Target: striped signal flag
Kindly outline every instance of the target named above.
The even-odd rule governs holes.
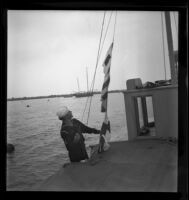
[[[102,103],[101,106],[101,112],[106,112],[107,110],[107,105],[108,89],[110,81],[110,72],[111,60],[113,47],[113,43],[112,43],[109,48],[108,53],[107,51],[106,57],[103,64],[105,77],[104,78],[104,82],[102,87],[101,98]]]
[[[109,48],[107,53],[103,64],[105,77],[104,76],[104,81],[102,89],[101,98],[102,103],[101,106],[101,112],[105,112],[105,118],[101,128],[100,135],[99,145],[98,152],[100,153],[109,149],[110,145],[108,143],[110,140],[111,136],[110,131],[111,133],[110,126],[110,122],[107,115],[107,111],[108,93],[108,89],[110,81],[110,70],[112,53],[113,47],[113,43],[112,43]]]

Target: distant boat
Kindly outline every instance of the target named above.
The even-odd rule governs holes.
[[[83,97],[93,96],[93,92],[77,92],[79,93],[75,93],[74,96],[78,98]]]
[[[63,96],[65,98],[69,98],[75,96],[72,94],[68,94]]]
[[[85,97],[92,96],[93,96],[93,92],[90,92],[88,88],[88,72],[86,67],[86,71],[87,83],[87,92],[80,92],[79,81],[79,79],[77,78],[78,92],[73,95],[77,98]]]
[[[26,107],[30,107],[28,104]]]

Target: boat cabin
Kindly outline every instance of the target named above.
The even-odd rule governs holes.
[[[126,81],[127,90],[123,92],[124,96],[126,117],[128,132],[128,140],[133,140],[133,139],[146,137],[171,138],[178,139],[178,85],[171,85],[147,88],[143,88],[142,85],[141,79],[131,79]]]

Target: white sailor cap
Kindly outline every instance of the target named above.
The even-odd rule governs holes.
[[[61,119],[65,116],[67,115],[70,110],[65,106],[59,110],[56,114],[59,118],[60,119]]]

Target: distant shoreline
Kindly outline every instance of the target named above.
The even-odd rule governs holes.
[[[11,98],[8,98],[7,101],[15,101],[24,100],[39,99],[45,99],[52,98],[63,97],[65,98],[74,97],[76,93],[73,93],[71,94],[54,95],[44,96],[28,97],[23,97],[13,98],[15,97]],[[108,91],[108,93],[117,93],[125,91],[123,90],[110,90],[112,91]],[[94,91],[93,94],[101,94],[101,92],[99,91]]]

